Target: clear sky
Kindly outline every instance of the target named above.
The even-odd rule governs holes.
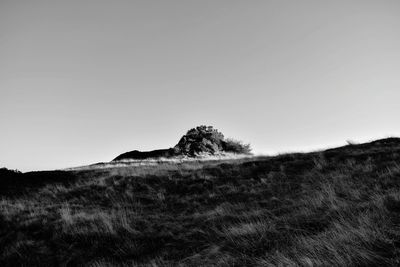
[[[400,0],[355,1],[287,0],[260,1],[244,0],[161,0],[157,1],[45,0],[0,0],[0,167],[16,168],[24,171],[70,167],[111,160],[120,153],[135,149],[148,150],[173,146],[188,129],[201,124],[213,125],[227,136],[251,143],[255,153],[269,154],[293,151],[305,151],[345,144],[345,140],[364,141],[389,136],[400,136]]]

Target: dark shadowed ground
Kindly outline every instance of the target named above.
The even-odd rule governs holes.
[[[290,154],[273,157],[257,157],[246,159],[202,162],[166,163],[149,166],[118,167],[87,170],[0,174],[0,266],[400,266],[400,139],[391,138],[366,144],[356,145],[307,154]]]

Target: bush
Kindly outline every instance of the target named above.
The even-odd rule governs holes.
[[[227,139],[223,142],[225,143],[224,148],[225,151],[228,152],[243,154],[250,154],[251,152],[250,144],[244,144],[240,141],[239,141],[232,139]]]

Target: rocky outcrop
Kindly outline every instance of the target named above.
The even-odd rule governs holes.
[[[224,138],[223,134],[219,132],[211,126],[200,126],[190,130],[182,137],[178,143],[174,148],[178,153],[183,155],[194,156],[198,154],[204,153],[213,154],[224,151]]]
[[[165,158],[177,156],[186,156],[193,157],[202,154],[208,154],[212,155],[225,152],[240,153],[248,154],[250,150],[249,146],[237,141],[229,140],[224,139],[224,135],[211,126],[206,126],[199,126],[188,131],[179,141],[177,145],[172,148],[141,152],[136,150],[119,155],[119,156],[113,160],[136,159],[138,160],[151,158]]]

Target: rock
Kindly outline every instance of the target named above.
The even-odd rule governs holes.
[[[124,153],[115,158],[114,161],[122,160],[127,159],[134,159],[141,160],[151,158],[162,158],[162,157],[166,158],[170,157],[175,156],[177,155],[174,149],[170,148],[171,149],[164,149],[149,151],[144,151],[144,152],[136,150]]]
[[[211,126],[200,126],[190,130],[182,137],[178,143],[174,148],[184,155],[193,156],[202,153],[214,154],[223,151],[223,142],[224,138],[223,134],[219,132]]]

